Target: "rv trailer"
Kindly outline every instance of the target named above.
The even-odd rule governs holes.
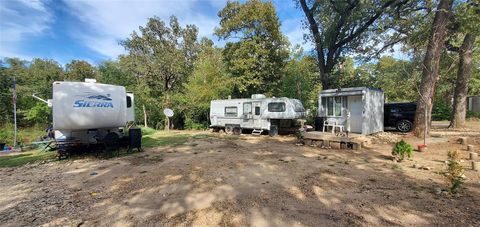
[[[264,131],[268,131],[271,136],[277,135],[279,131],[285,131],[294,129],[296,124],[297,120],[306,118],[306,112],[300,100],[285,98],[268,98],[264,95],[260,94],[253,94],[250,99],[238,99],[212,100],[210,107],[210,127],[217,131],[223,129],[228,133],[239,133],[244,129],[252,130],[252,134],[259,135]]]
[[[53,83],[53,97],[47,101],[41,99],[34,95],[34,97],[47,103],[52,108],[54,136],[58,146],[60,144],[77,145],[88,145],[100,143],[107,141],[118,144],[120,140],[125,138],[123,130],[128,122],[134,121],[134,97],[132,93],[127,93],[125,87],[113,85],[97,83],[95,79],[87,79],[83,82],[57,81]]]

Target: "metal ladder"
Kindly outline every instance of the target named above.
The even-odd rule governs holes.
[[[263,130],[261,129],[254,129],[251,134],[253,135],[260,136],[262,134]]]

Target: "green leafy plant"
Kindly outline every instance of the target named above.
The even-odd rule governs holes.
[[[444,175],[446,177],[447,181],[450,185],[450,193],[455,194],[458,192],[462,185],[464,181],[464,169],[462,165],[460,164],[459,151],[454,150],[456,151],[448,151],[447,169]]]
[[[398,142],[397,142],[392,150],[392,155],[396,157],[398,161],[401,161],[405,159],[405,157],[410,158],[413,156],[413,149],[411,145],[407,143],[403,140],[402,140]]]

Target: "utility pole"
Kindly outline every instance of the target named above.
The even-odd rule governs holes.
[[[17,125],[16,108],[16,102],[17,98],[16,89],[16,79],[14,75],[13,80],[13,95],[12,97],[13,101],[13,105],[14,123],[14,136],[13,147],[15,148],[17,145]]]

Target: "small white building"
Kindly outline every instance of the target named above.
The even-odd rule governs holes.
[[[480,95],[476,96],[471,96],[467,98],[467,110],[471,112],[480,112]]]
[[[210,127],[216,130],[225,129],[226,132],[232,132],[235,130],[249,129],[253,130],[252,134],[261,134],[265,129],[272,136],[285,129],[292,129],[295,125],[297,119],[306,119],[306,112],[300,100],[285,98],[268,98],[264,95],[260,94],[255,94],[249,99],[236,99],[212,100],[210,107]]]
[[[384,95],[383,90],[363,87],[355,87],[351,88],[331,89],[320,91],[318,99],[319,105],[317,123],[321,124],[317,126],[317,130],[334,131],[346,131],[366,135],[383,131],[384,129]]]

